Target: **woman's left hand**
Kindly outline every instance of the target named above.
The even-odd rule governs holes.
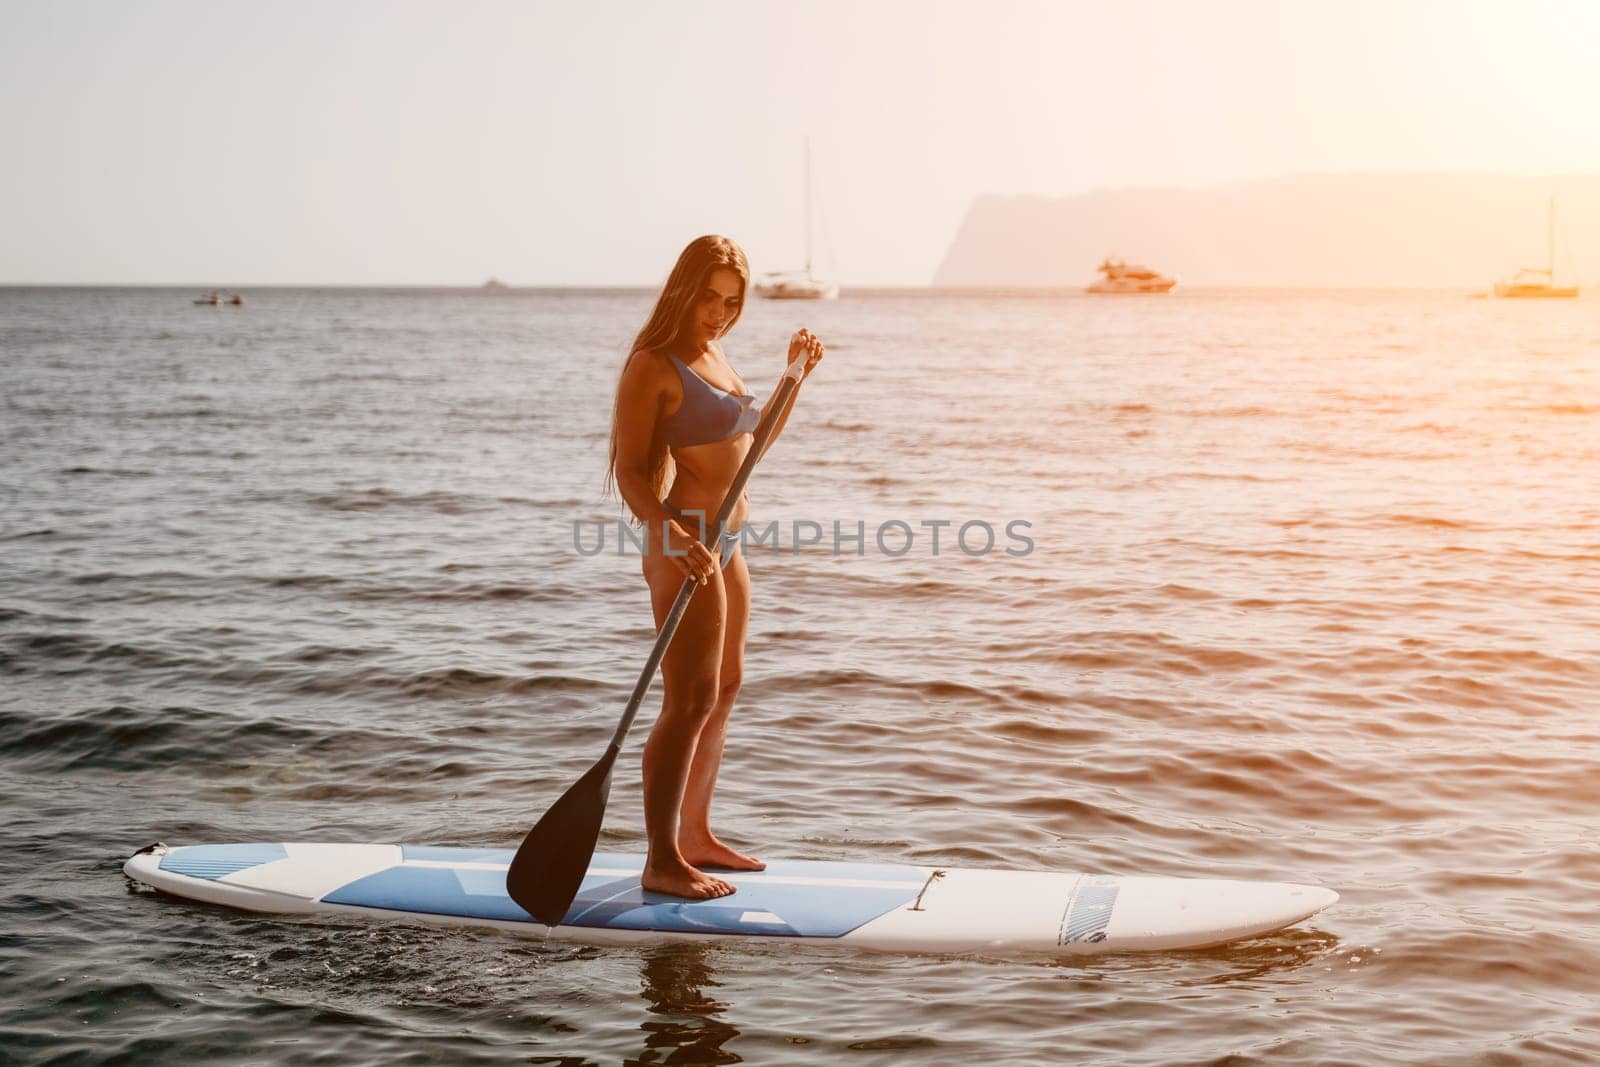
[[[807,329],[802,328],[793,335],[789,344],[788,361],[791,365],[796,359],[805,358],[805,375],[809,376],[811,372],[822,359],[825,353],[824,347],[818,338]]]

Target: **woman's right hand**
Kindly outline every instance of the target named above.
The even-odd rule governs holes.
[[[790,339],[786,364],[792,364],[798,359],[804,359],[806,377],[822,358],[825,350],[819,339],[809,329],[801,328]]]
[[[663,554],[687,577],[695,579],[703,586],[713,578],[718,567],[718,560],[699,539],[676,520],[668,520],[666,524],[667,541],[671,551]]]

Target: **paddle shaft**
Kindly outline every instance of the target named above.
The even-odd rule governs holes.
[[[723,530],[791,397],[804,375],[806,360],[802,357],[789,364],[768,407],[771,417],[759,428],[752,445],[728,490],[712,524],[705,531],[702,542],[713,553],[718,553]],[[614,756],[618,752],[636,717],[639,707],[680,624],[699,582],[692,576],[685,579],[659,632],[654,646],[637,681],[608,748],[607,755]],[[663,551],[668,548],[663,528]]]

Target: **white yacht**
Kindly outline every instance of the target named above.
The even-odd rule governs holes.
[[[816,278],[812,272],[812,200],[809,139],[805,151],[805,222],[806,244],[805,264],[803,269],[765,273],[758,277],[753,286],[758,296],[768,299],[811,299],[832,300],[838,297],[839,289],[836,282]]]
[[[1097,268],[1102,276],[1087,287],[1087,292],[1099,294],[1152,293],[1168,293],[1179,283],[1177,278],[1163,275],[1147,267],[1135,264],[1128,264],[1125,260],[1106,258]]]

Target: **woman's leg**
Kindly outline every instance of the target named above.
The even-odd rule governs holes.
[[[722,757],[728,722],[742,679],[743,656],[749,618],[750,582],[744,556],[737,552],[722,569],[726,599],[726,628],[723,636],[717,693],[712,710],[699,734],[683,800],[677,840],[681,854],[690,864],[742,870],[762,870],[766,864],[732,849],[714,835],[710,826],[710,808]]]
[[[644,810],[649,852],[641,882],[646,889],[696,899],[726,895],[734,891],[729,883],[699,871],[686,861],[678,847],[678,818],[698,737],[715,707],[724,630],[726,593],[721,573],[696,590],[662,662],[664,696],[662,710],[645,747],[643,761]],[[658,631],[681,588],[684,575],[668,560],[659,555],[646,555],[643,565]]]

